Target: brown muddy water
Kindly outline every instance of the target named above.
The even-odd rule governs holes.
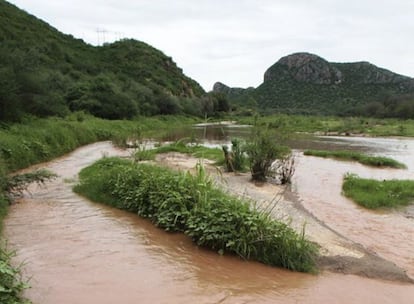
[[[132,303],[414,303],[414,285],[368,279],[356,276],[335,274],[326,272],[318,275],[295,273],[252,262],[246,262],[234,257],[224,256],[199,248],[183,235],[167,233],[156,228],[147,221],[128,213],[88,201],[72,192],[71,188],[79,170],[105,155],[128,155],[128,152],[117,150],[108,141],[83,147],[64,157],[37,167],[45,167],[57,173],[60,177],[43,188],[35,186],[30,189],[31,194],[12,206],[5,222],[4,232],[10,247],[17,251],[15,263],[24,262],[24,272],[32,287],[25,293],[35,304]],[[313,180],[318,180],[315,171],[305,173],[306,163],[305,158],[300,158],[296,186],[301,196],[309,192],[312,185],[309,181],[301,187],[301,177],[311,174]],[[310,205],[320,197],[314,194],[305,204]],[[320,166],[310,166],[312,170]],[[331,178],[321,173],[323,178]]]

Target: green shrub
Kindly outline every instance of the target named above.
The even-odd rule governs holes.
[[[195,176],[188,173],[178,173],[168,169],[146,164],[137,164],[129,161],[116,158],[106,158],[80,171],[80,182],[73,190],[92,199],[132,212],[149,219],[156,225],[169,231],[178,231],[183,232],[190,236],[198,245],[210,248],[221,253],[228,252],[236,254],[245,259],[257,260],[270,265],[285,267],[292,270],[310,272],[315,270],[316,247],[305,239],[303,234],[299,235],[290,227],[271,218],[270,215],[252,208],[252,204],[233,197],[214,187],[212,181],[207,178],[202,167],[198,165],[198,172]]]
[[[288,147],[278,144],[276,135],[270,132],[267,128],[263,128],[256,126],[253,131],[251,138],[247,143],[245,147],[245,150],[248,156],[252,178],[253,180],[260,181],[265,181],[271,172],[271,164],[277,159],[282,159],[289,155],[290,151]]]

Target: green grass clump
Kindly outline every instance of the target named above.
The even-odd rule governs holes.
[[[393,159],[385,157],[371,156],[356,152],[350,151],[337,151],[315,150],[305,150],[303,155],[307,155],[328,158],[333,158],[343,160],[356,161],[362,164],[371,166],[382,167],[402,168],[406,168],[405,165]]]
[[[296,271],[311,272],[315,270],[316,246],[305,239],[304,234],[298,234],[285,224],[272,219],[270,215],[252,208],[251,204],[247,201],[233,197],[216,188],[211,180],[206,177],[204,169],[199,165],[197,175],[176,172],[169,169],[147,164],[139,164],[117,158],[105,158],[84,169],[80,173],[80,182],[73,190],[95,201],[103,202],[112,206],[132,212],[149,219],[156,225],[168,231],[176,231],[185,233],[198,245],[212,249],[222,253],[226,252],[236,254],[244,259],[255,260],[271,265],[284,267]]]
[[[385,180],[381,181],[370,179],[364,179],[352,174],[347,174],[344,179],[342,189],[344,195],[353,200],[360,205],[370,209],[374,209],[384,207],[389,208],[407,205],[413,201],[414,197],[414,181],[410,180]]]

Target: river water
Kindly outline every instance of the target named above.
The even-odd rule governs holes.
[[[224,256],[196,247],[184,235],[167,233],[156,228],[147,221],[128,213],[91,202],[70,191],[78,171],[104,155],[116,155],[127,156],[128,152],[116,149],[108,141],[83,147],[68,155],[37,167],[45,167],[57,173],[60,177],[45,187],[32,186],[29,194],[18,203],[13,205],[5,222],[4,232],[10,247],[16,250],[15,263],[24,262],[24,273],[30,280],[32,288],[26,291],[26,296],[36,304],[113,303],[412,303],[414,296],[414,285],[368,279],[356,276],[325,273],[314,275],[295,273],[253,262],[246,262],[234,257]],[[324,205],[323,195],[314,195],[308,200],[303,199],[310,193],[311,182],[300,183],[307,169],[305,158],[300,156],[295,186],[304,203],[314,214],[319,207],[314,202]],[[327,172],[307,171],[314,181],[321,180],[316,174],[322,174],[324,186]],[[334,210],[335,206],[327,208],[326,214]],[[346,223],[342,223],[337,229],[345,229]],[[402,258],[401,265],[406,265],[407,260]],[[314,171],[319,165],[309,167]]]

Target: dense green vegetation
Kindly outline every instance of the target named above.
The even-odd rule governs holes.
[[[380,167],[405,168],[405,165],[393,159],[385,157],[374,156],[370,156],[365,154],[351,151],[337,151],[315,150],[305,150],[303,155],[307,155],[328,158],[334,158],[344,160],[356,161],[362,164],[371,166]]]
[[[344,195],[350,198],[359,204],[367,208],[374,209],[384,207],[389,208],[407,205],[411,203],[414,199],[414,180],[385,180],[381,181],[370,179],[364,179],[352,174],[349,174],[345,176],[342,188]]]
[[[364,134],[372,136],[414,136],[414,120],[404,120],[387,118],[387,119],[357,117],[312,116],[301,115],[274,114],[259,117],[253,116],[246,116],[242,117],[236,116],[230,118],[236,120],[241,124],[248,124],[252,125],[256,123],[259,126],[277,130],[281,133],[288,132],[291,136],[294,132],[305,133],[318,133],[321,135],[328,135],[337,134],[339,135]]]
[[[228,101],[219,94],[206,94],[198,83],[184,75],[171,58],[165,55],[160,51],[143,42],[127,39],[96,47],[86,44],[81,40],[59,32],[48,24],[4,1],[0,0],[0,121],[20,121],[26,112],[40,117],[53,116],[64,116],[73,111],[84,111],[98,117],[110,119],[127,119],[139,115],[176,114],[182,113],[200,116],[217,114],[222,111],[229,111]]]
[[[281,112],[289,114],[320,115],[359,116],[389,117],[414,118],[414,94],[407,89],[402,95],[397,85],[393,84],[370,84],[328,85],[308,83],[282,79],[277,82],[266,82],[257,88],[252,97],[258,102],[260,111],[266,114]]]
[[[139,164],[116,158],[105,158],[82,170],[80,174],[80,182],[74,190],[95,201],[102,202],[118,208],[130,211],[149,219],[156,225],[168,231],[176,231],[183,232],[199,245],[223,253],[228,252],[236,254],[245,259],[257,260],[264,263],[276,266],[281,266],[292,270],[309,272],[315,270],[314,260],[317,254],[317,250],[315,246],[286,225],[273,219],[265,212],[253,209],[249,202],[240,200],[225,193],[215,187],[205,174],[204,169],[199,165],[197,174],[182,173],[151,165]]]
[[[266,115],[277,113],[315,115],[363,116],[384,117],[414,118],[414,80],[408,77],[399,75],[365,62],[345,63],[331,63],[315,55],[304,53],[297,53],[282,58],[268,69],[264,75],[264,82],[256,88],[243,89],[239,88],[230,88],[220,83],[215,83],[214,90],[225,94],[240,113],[247,114],[250,110],[255,109]]]

